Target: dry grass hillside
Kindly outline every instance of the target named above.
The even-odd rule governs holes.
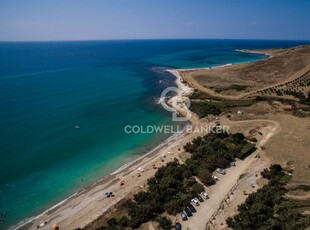
[[[292,47],[294,48],[275,50],[270,52],[272,56],[271,58],[247,64],[240,66],[233,66],[229,69],[227,68],[226,72],[227,76],[231,76],[239,78],[243,80],[252,80],[259,83],[267,84],[271,84],[276,83],[282,81],[286,79],[295,73],[301,70],[310,64],[310,45],[304,45],[306,46]]]
[[[278,49],[254,51],[246,50],[242,50],[242,52],[250,52],[267,53],[271,57],[264,60],[257,61],[252,63],[238,64],[221,68],[202,69],[193,71],[183,71],[184,77],[189,83],[196,83],[215,92],[224,95],[239,95],[242,93],[255,92],[260,89],[276,85],[287,81],[296,79],[310,71],[310,45],[304,45],[302,46],[294,47],[286,49]]]

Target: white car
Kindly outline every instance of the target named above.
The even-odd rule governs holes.
[[[199,204],[199,203],[196,199],[192,199],[191,202],[196,206],[200,205]]]
[[[227,174],[226,173],[225,170],[221,168],[217,168],[216,171],[217,172],[223,175]]]
[[[212,179],[216,181],[218,181],[218,178],[216,176],[212,175]]]
[[[201,192],[200,195],[206,199],[210,198],[209,197],[207,193],[205,192]]]

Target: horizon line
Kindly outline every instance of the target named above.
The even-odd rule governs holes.
[[[246,40],[267,41],[295,41],[306,42],[310,42],[310,39],[273,39],[253,38],[112,38],[110,39],[80,39],[56,40],[0,40],[1,44],[2,43],[16,42],[14,43],[22,42],[26,43],[27,42],[81,42],[100,41],[130,41],[157,40]]]

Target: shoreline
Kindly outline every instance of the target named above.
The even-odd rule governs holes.
[[[186,128],[186,126],[182,129],[182,133],[175,133],[170,136],[165,140],[148,152],[147,153],[140,156],[136,159],[126,163],[112,172],[100,179],[90,185],[86,186],[83,188],[64,199],[39,214],[38,215],[27,218],[20,222],[16,225],[10,227],[9,230],[18,229],[23,229],[24,226],[39,218],[47,213],[57,211],[57,208],[64,204],[72,199],[77,198],[74,196],[77,196],[86,192],[87,192],[93,188],[107,181],[112,179],[113,176],[115,176],[125,170],[129,167],[134,165],[140,161],[144,158],[150,157],[158,150],[163,147],[171,141],[172,141],[178,137],[178,135],[182,134]]]
[[[190,122],[182,128],[181,132],[174,133],[165,140],[148,152],[140,156],[136,159],[123,165],[106,176],[90,185],[85,187],[59,202],[37,215],[25,219],[10,227],[9,230],[18,229],[32,229],[44,222],[47,221],[46,225],[39,229],[50,229],[52,224],[61,222],[73,217],[76,212],[66,215],[61,218],[61,212],[64,212],[73,201],[79,201],[78,203],[82,202],[87,194],[100,193],[102,198],[103,189],[108,189],[111,185],[116,184],[136,171],[136,168],[147,165],[164,154],[167,154],[173,145],[183,140],[184,136],[198,135],[196,134],[186,133],[187,127],[193,125],[195,122]],[[185,100],[191,91],[191,88],[182,83],[181,77],[171,72],[173,70],[167,69],[166,71],[172,73],[176,78],[175,83],[177,84],[177,88],[180,90],[178,94],[172,97],[169,101],[169,105],[178,113],[182,113],[183,106],[179,106],[180,99]],[[76,226],[76,228],[80,227],[84,227],[105,213],[110,207],[93,217],[89,221],[85,221],[83,225]],[[64,226],[60,224],[61,229],[72,229],[72,225]],[[89,197],[85,199],[89,202]],[[111,205],[111,207],[118,201]],[[190,140],[194,137],[190,137]],[[177,156],[173,156],[174,159]],[[147,160],[147,162],[143,161]]]
[[[267,58],[269,58],[273,57],[271,53],[270,54],[270,50],[269,52],[265,52],[268,50],[258,50],[242,49],[235,49],[235,51],[240,52],[247,53],[258,54],[262,54],[264,55],[269,57]]]
[[[124,171],[128,170],[129,167],[132,167],[139,164],[143,159],[148,158],[153,158],[156,153],[162,148],[169,144],[171,142],[175,141],[180,135],[185,134],[184,131],[186,130],[186,126],[182,129],[182,133],[175,133],[173,134],[154,148],[145,154],[132,161],[125,164],[109,174],[105,176],[101,179],[88,186],[85,187],[59,202],[51,207],[47,209],[43,212],[35,216],[31,217],[28,218],[18,224],[13,226],[9,228],[9,230],[18,229],[23,229],[25,226],[34,222],[39,218],[45,215],[50,213],[57,212],[57,209],[64,205],[72,199],[78,198],[78,196],[88,192],[92,190],[92,189],[104,184],[104,183],[113,182],[116,178],[118,174],[124,173]]]

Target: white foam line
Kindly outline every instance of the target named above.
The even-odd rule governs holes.
[[[68,71],[71,70],[80,69],[83,67],[72,67],[74,68],[69,68],[59,69],[43,71],[28,73],[12,75],[9,75],[1,77],[0,80],[3,79],[16,78],[24,76],[37,75],[49,73],[60,72]]]
[[[167,144],[171,141],[176,139],[176,138],[182,134],[183,134],[186,129],[186,125],[181,131],[181,132],[176,133],[167,138],[167,139],[158,145],[153,149],[147,153],[132,161],[122,166],[118,169],[109,175],[114,175],[118,173],[123,170],[132,165],[138,161],[146,157],[152,153],[163,147],[163,146]]]

